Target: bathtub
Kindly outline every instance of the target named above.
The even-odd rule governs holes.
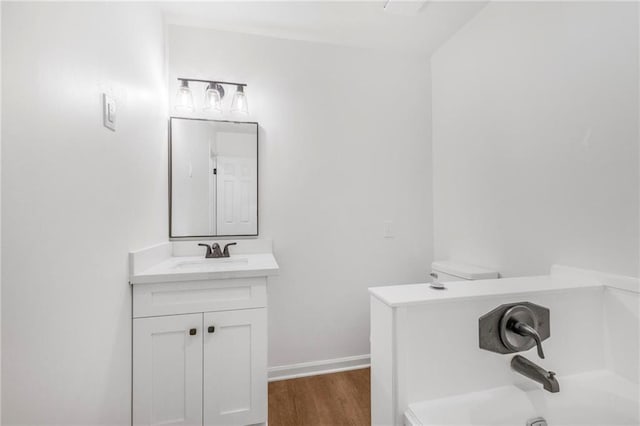
[[[447,290],[434,290],[425,284],[371,287],[371,392],[372,424],[377,426],[426,425],[527,425],[527,421],[542,416],[550,426],[569,425],[640,425],[638,385],[640,372],[640,279],[633,277],[624,277],[563,266],[553,266],[550,275],[448,283]],[[502,304],[530,302],[550,310],[550,337],[543,342],[546,359],[540,359],[534,348],[518,353],[545,369],[557,372],[561,392],[553,394],[543,390],[541,385],[513,371],[510,362],[514,354],[495,353],[481,348],[479,342],[479,318]]]
[[[529,384],[504,386],[482,391],[410,404],[404,416],[404,422],[406,426],[429,425],[493,425],[526,426],[528,420],[540,417],[544,418],[550,426],[591,425],[597,426],[640,425],[640,414],[638,410],[638,385],[605,370],[600,370],[559,378],[560,393],[549,393],[534,383]]]

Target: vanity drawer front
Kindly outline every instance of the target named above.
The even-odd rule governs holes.
[[[137,284],[133,286],[133,318],[201,312],[221,311],[228,310],[266,307],[266,277],[257,278],[227,279],[200,281],[194,281],[148,284]]]

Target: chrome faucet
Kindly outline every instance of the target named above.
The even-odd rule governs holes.
[[[559,383],[558,382],[553,371],[548,371],[539,366],[522,356],[516,354],[511,361],[511,368],[515,371],[543,385],[544,389],[552,393],[556,393],[560,391]]]
[[[206,248],[205,258],[221,258],[230,257],[229,246],[236,245],[236,241],[225,245],[222,251],[218,243],[213,243],[210,247],[208,244],[200,243],[197,245],[199,246],[207,247]]]

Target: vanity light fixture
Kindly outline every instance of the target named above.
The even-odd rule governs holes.
[[[223,87],[216,83],[210,83],[207,87],[205,94],[203,110],[218,113],[222,112],[221,100],[224,95],[224,91]]]
[[[194,107],[193,96],[190,88],[188,80],[180,80],[180,85],[176,94],[175,107],[177,110],[194,111]]]
[[[231,113],[238,113],[246,115],[248,114],[248,105],[246,95],[244,92],[243,86],[238,85],[232,101],[231,108]]]
[[[225,95],[225,90],[223,86],[236,86],[236,91],[232,100],[230,112],[239,114],[248,115],[249,112],[247,98],[244,88],[248,85],[240,83],[184,78],[177,78],[180,83],[176,96],[175,109],[193,112],[195,110],[193,102],[193,98],[189,84],[191,82],[203,83],[207,84],[204,96],[203,112],[222,113],[222,100]]]

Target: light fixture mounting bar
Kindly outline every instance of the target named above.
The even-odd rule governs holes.
[[[248,85],[245,83],[228,82],[224,81],[207,80],[188,78],[177,78],[178,81],[196,82],[214,84],[220,84],[238,86],[245,87]]]

